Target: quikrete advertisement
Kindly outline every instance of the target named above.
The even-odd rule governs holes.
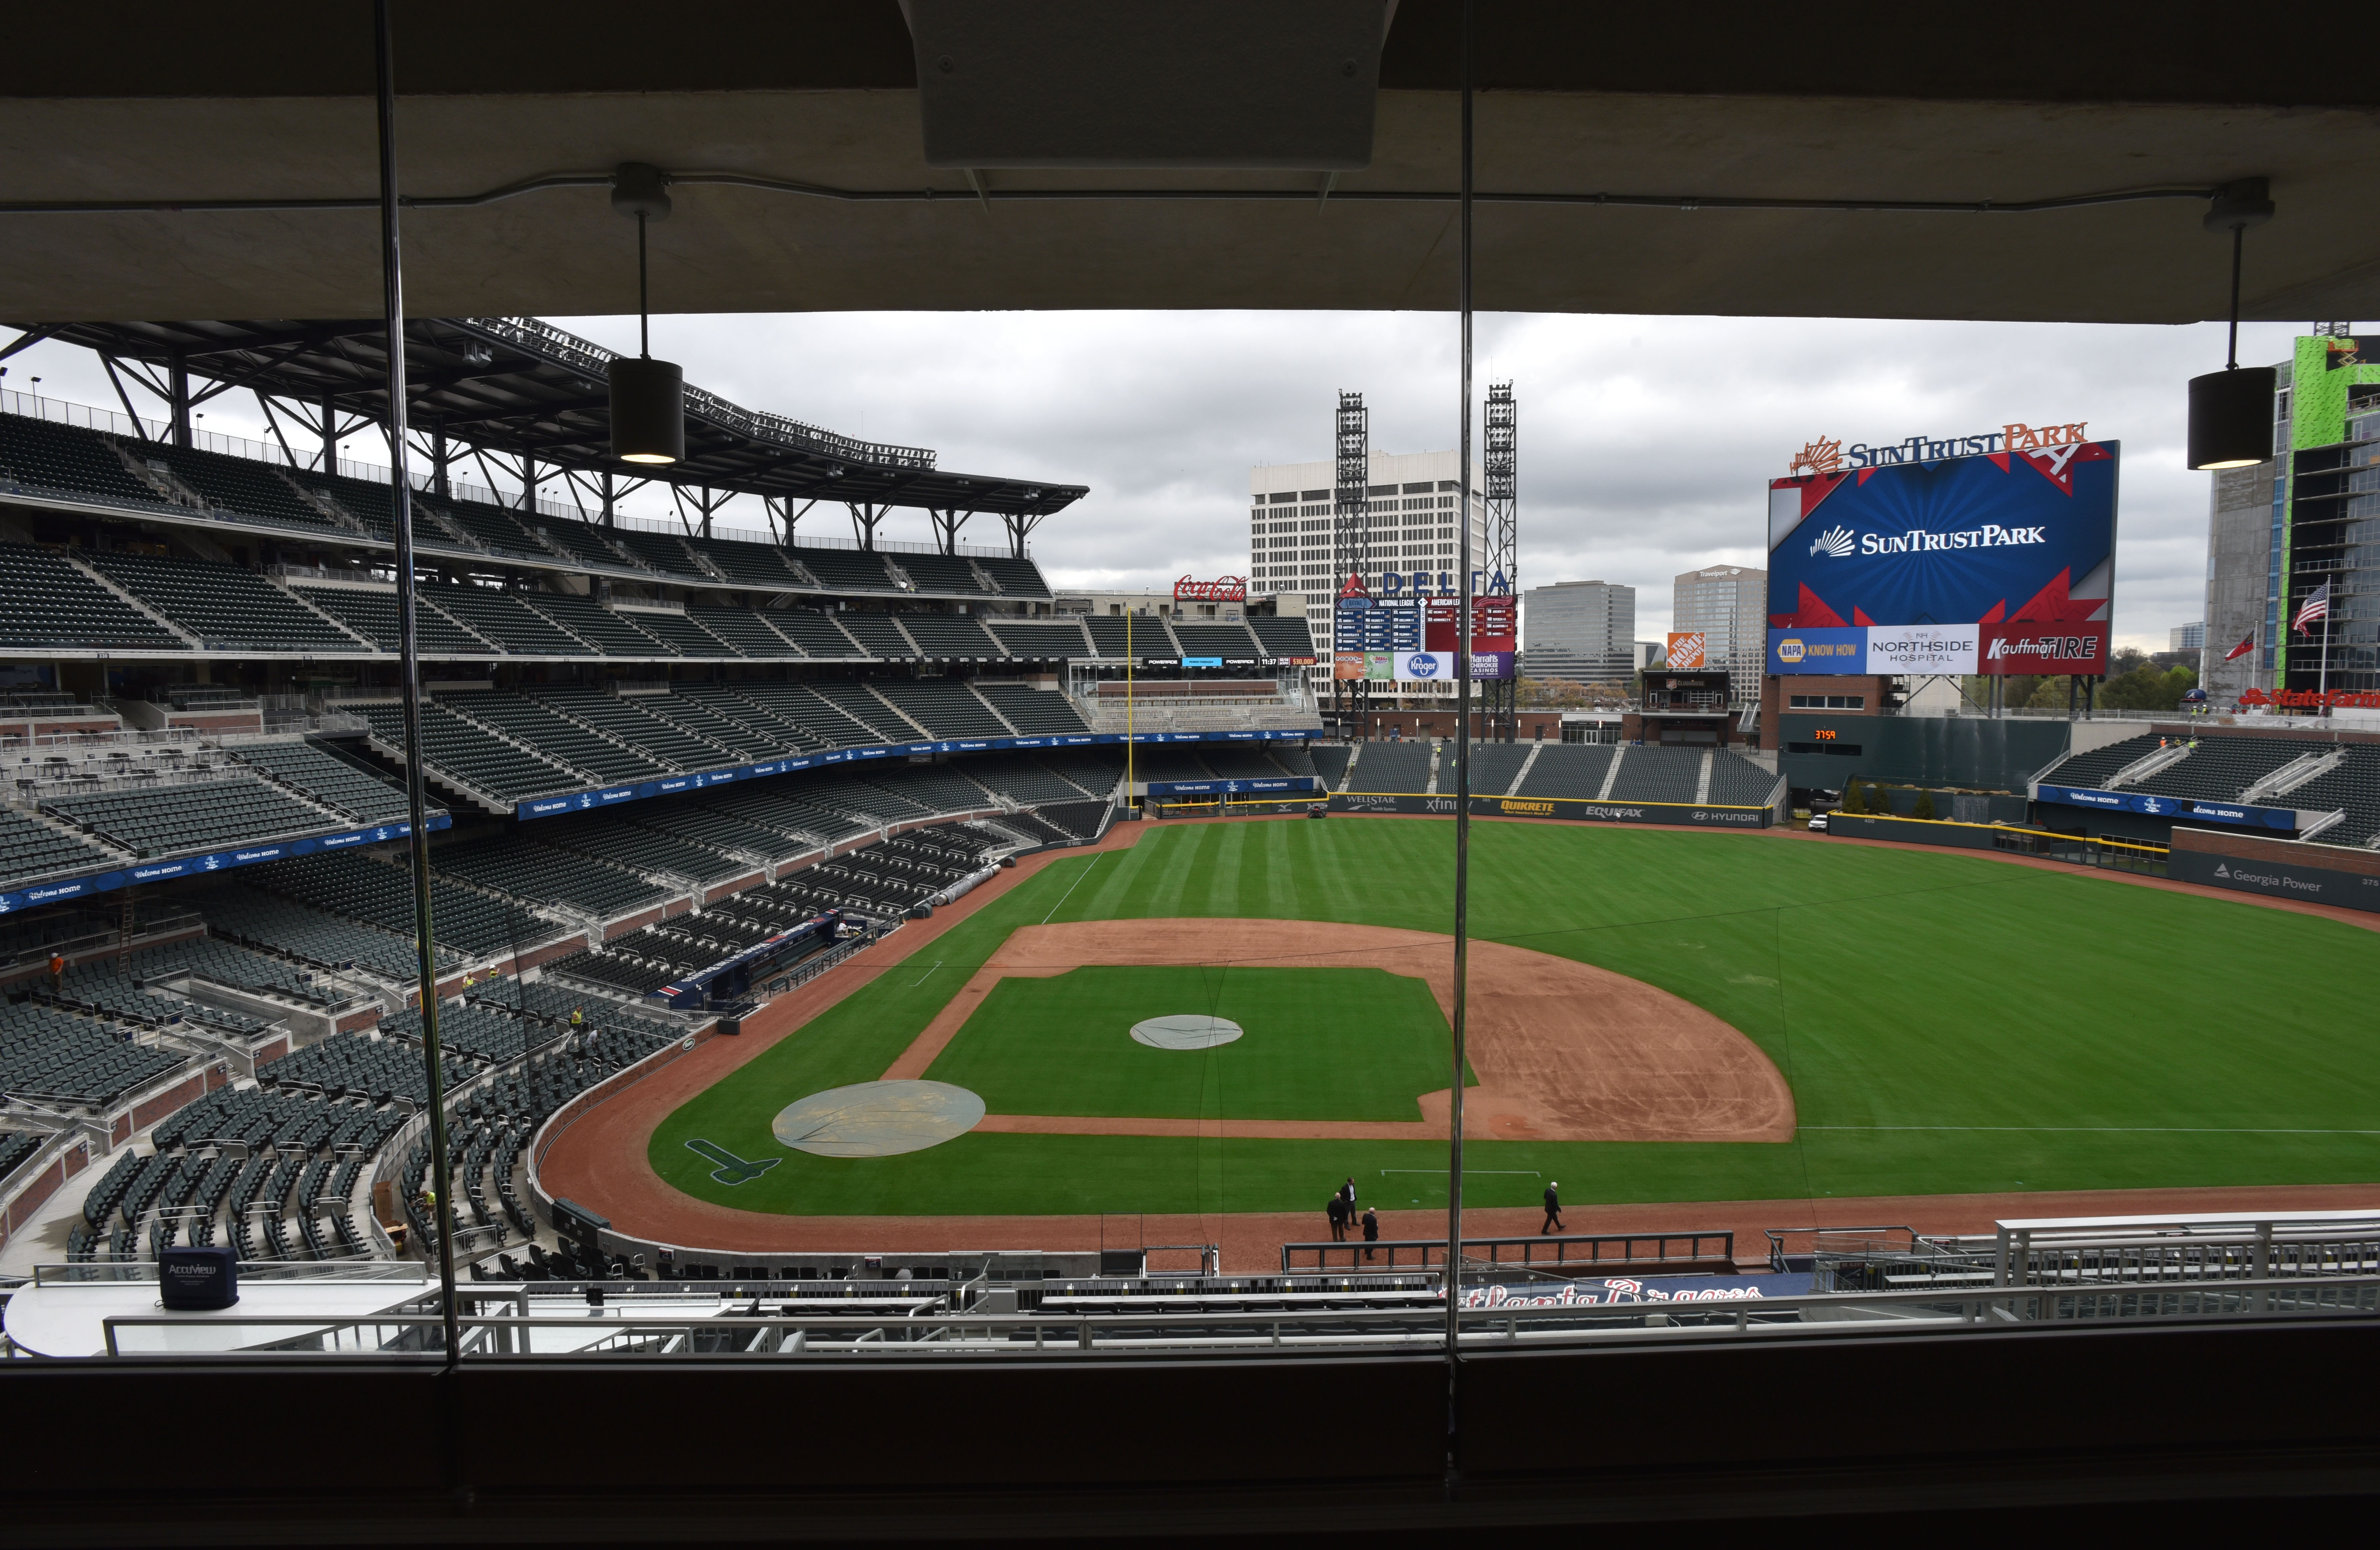
[[[1989,438],[1999,450],[1862,468],[1805,452],[1795,465],[1811,470],[1770,482],[1767,671],[1778,674],[2007,675],[2105,673],[2108,658],[2120,445],[2082,440],[2082,425],[2055,426],[2058,436],[2012,434]],[[1985,437],[1919,443],[1924,451],[1949,451]]]

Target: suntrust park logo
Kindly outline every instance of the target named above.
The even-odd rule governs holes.
[[[1986,524],[1974,529],[1936,531],[1917,529],[1902,534],[1864,533],[1857,536],[1856,548],[1862,555],[1883,555],[2048,543],[2045,526],[2010,527]],[[1818,535],[1809,549],[1812,556],[1848,557],[1853,553],[1852,533],[1839,526]]]

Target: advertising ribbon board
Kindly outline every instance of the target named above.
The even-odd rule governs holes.
[[[2100,811],[2133,812],[2148,816],[2213,822],[2233,825],[2294,832],[2300,826],[2298,811],[2168,797],[2133,791],[2112,791],[2041,783],[2036,789],[2036,800]]]

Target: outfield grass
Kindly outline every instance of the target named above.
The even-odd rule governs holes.
[[[1550,1176],[1578,1202],[2380,1180],[2380,1023],[2370,996],[2380,979],[2380,934],[2319,918],[1965,856],[1675,830],[1483,823],[1473,825],[1473,929],[1479,936],[1604,966],[1668,989],[1730,1021],[1766,1049],[1794,1087],[1802,1130],[1794,1143],[1470,1143],[1467,1199],[1481,1205],[1529,1203]],[[925,948],[917,963],[876,966],[874,982],[662,1123],[650,1152],[661,1175],[689,1193],[747,1208],[808,1213],[1071,1213],[1309,1209],[1345,1174],[1376,1179],[1384,1203],[1437,1203],[1443,1186],[1398,1170],[1442,1166],[1444,1145],[972,1134],[924,1153],[857,1162],[795,1154],[752,1185],[722,1188],[683,1141],[700,1135],[748,1157],[784,1154],[767,1129],[778,1108],[810,1091],[878,1077],[1015,925],[1059,920],[1238,915],[1432,928],[1447,917],[1452,828],[1441,821],[1361,820],[1162,827],[1127,851],[1062,859]]]
[[[995,1114],[1281,1119],[1419,1120],[1418,1095],[1448,1088],[1451,1032],[1425,981],[1372,969],[1217,967],[1086,966],[1051,978],[1002,978],[926,1073],[929,1078],[971,1088]],[[1178,1012],[1214,1015],[1240,1024],[1244,1038],[1204,1051],[1160,1050],[1133,1042],[1128,1030],[1141,1019]]]

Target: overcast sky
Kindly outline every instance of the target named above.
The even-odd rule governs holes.
[[[2220,324],[2182,327],[1503,314],[1478,319],[1477,382],[1513,381],[1519,424],[1520,584],[1600,578],[1638,587],[1638,635],[1655,640],[1669,622],[1672,576],[1706,563],[1761,564],[1767,482],[1814,436],[1877,443],[2075,421],[2124,445],[2115,617],[2117,641],[2163,650],[2170,627],[2201,617],[2210,477],[2181,468],[2186,379],[2224,363]],[[1404,453],[1453,446],[1457,433],[1457,322],[1443,313],[822,313],[655,318],[653,353],[684,363],[688,379],[735,401],[870,439],[934,447],[944,469],[1089,485],[1090,495],[1040,528],[1035,554],[1061,586],[1139,586],[1245,572],[1248,467],[1327,458],[1338,390],[1366,393],[1374,449]],[[88,354],[44,344],[11,360],[7,386],[43,373],[45,393],[110,405],[114,395]],[[2304,323],[2243,327],[2242,361],[2278,361]],[[254,400],[241,394],[213,403],[205,429],[258,434]],[[634,348],[634,319],[554,319],[613,348]],[[926,538],[923,514],[899,513],[884,530],[892,537]],[[847,533],[847,519],[820,506],[803,526]],[[985,518],[972,540],[999,543],[997,520]],[[382,460],[360,438],[349,456]]]

